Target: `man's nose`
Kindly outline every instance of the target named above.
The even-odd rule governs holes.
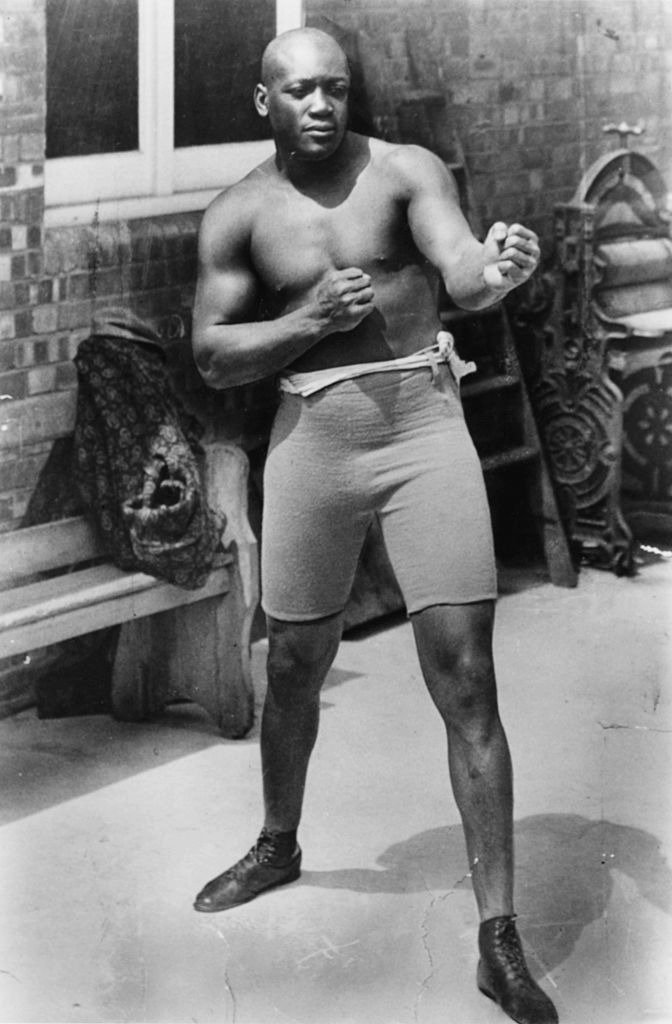
[[[311,111],[313,112],[325,114],[331,112],[333,108],[332,105],[331,100],[327,92],[321,88],[316,88],[311,97]]]

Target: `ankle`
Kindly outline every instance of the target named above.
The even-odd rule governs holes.
[[[261,831],[256,844],[263,851],[265,859],[272,863],[276,862],[281,863],[288,861],[294,856],[297,848],[297,830],[281,831],[264,826]]]
[[[498,921],[504,922],[509,921],[516,921],[518,916],[514,911],[501,911],[494,913],[488,910],[482,913],[479,924],[482,927]]]

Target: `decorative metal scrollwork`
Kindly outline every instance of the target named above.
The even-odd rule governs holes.
[[[578,507],[585,507],[604,499],[611,487],[614,470],[618,461],[618,451],[614,443],[612,422],[619,416],[619,394],[585,375],[575,380],[573,388],[569,392],[558,373],[550,375],[555,387],[539,387],[538,392],[538,406],[543,419],[547,450],[555,475],[560,485],[571,489]]]
[[[629,514],[638,508],[672,520],[672,328],[672,276],[670,272],[670,222],[665,181],[653,163],[641,153],[621,148],[598,159],[583,177],[571,202],[555,206],[556,258],[552,276],[554,295],[542,303],[533,290],[519,307],[514,321],[524,341],[521,357],[552,472],[568,516],[568,528],[583,557],[621,572],[632,571],[634,542],[620,504],[627,499]],[[655,327],[637,333],[635,313],[647,315],[655,312]],[[639,134],[628,125],[613,125],[623,144],[629,134]]]
[[[658,364],[640,368],[627,376],[624,388],[624,440],[623,473],[629,489],[649,496],[654,500],[663,502],[672,500],[672,351],[669,360],[660,360]]]

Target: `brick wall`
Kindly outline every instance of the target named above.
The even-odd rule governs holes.
[[[222,435],[252,446],[268,427],[270,403],[268,389],[262,385],[215,394],[205,388],[193,364],[189,342],[196,264],[197,236],[201,212],[168,216],[43,230],[40,273],[30,280],[28,303],[23,306],[18,302],[2,313],[7,325],[4,372],[0,373],[0,393],[10,396],[0,408],[0,529],[13,527],[22,520],[34,495],[37,480],[43,492],[38,505],[44,509],[45,499],[62,503],[68,513],[75,511],[76,492],[65,491],[51,477],[68,473],[70,450],[62,446],[56,459],[52,442],[71,435],[76,413],[76,373],[73,358],[81,341],[89,335],[93,312],[104,307],[129,307],[153,324],[164,340],[173,379],[188,408]]]
[[[413,137],[417,112],[402,113],[408,95],[425,94],[442,99],[440,125],[455,125],[463,142],[483,220],[523,218],[541,234],[547,257],[551,251],[552,204],[571,197],[580,170],[615,142],[604,141],[601,130],[604,121],[643,118],[648,126],[640,145],[667,173],[672,155],[672,42],[672,5],[665,0],[402,0],[308,0],[309,16],[325,18],[356,37],[370,119],[381,135]],[[173,341],[174,366],[189,403],[215,420],[219,431],[253,444],[265,434],[272,397],[266,385],[207,397],[190,370],[188,354],[189,309],[192,301],[199,214],[44,230],[43,166],[45,106],[45,45],[44,0],[0,0],[0,515],[0,530],[19,524],[59,440],[68,435],[73,423],[76,379],[71,360],[97,306],[125,304],[158,323]]]
[[[42,272],[42,254],[44,115],[44,31],[41,5],[25,0],[4,0],[0,20],[0,255],[0,450],[0,525],[12,521],[18,510],[15,495],[29,489],[49,448],[48,438],[24,453],[21,449],[22,423],[21,407],[25,399],[40,388],[52,390],[55,383],[55,373],[45,382],[44,369],[57,353],[49,334],[34,335],[33,322],[38,329],[48,324],[41,321],[40,310],[52,300],[51,282],[45,281]]]
[[[667,174],[672,164],[672,5],[668,0],[404,0],[308,0],[307,9],[314,24],[325,18],[356,35],[369,106],[381,134],[413,136],[413,124],[399,125],[399,108],[406,96],[424,91],[443,97],[442,122],[459,130],[481,215],[486,224],[496,219],[524,218],[543,238],[548,253],[551,245],[553,203],[569,199],[578,182],[578,172],[618,142],[604,138],[601,127],[609,121],[646,121],[647,132],[637,143]]]

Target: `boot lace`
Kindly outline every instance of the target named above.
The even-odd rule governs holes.
[[[508,976],[529,980],[529,973],[520,941],[512,918],[502,923],[495,932],[493,945],[495,954]]]
[[[262,832],[258,838],[253,848],[257,861],[264,864],[271,863],[278,857],[278,852],[272,835],[268,833]]]
[[[250,852],[260,864],[269,864],[275,866],[283,866],[293,857],[295,850],[288,851],[280,845],[273,834],[263,828],[255,844]]]

